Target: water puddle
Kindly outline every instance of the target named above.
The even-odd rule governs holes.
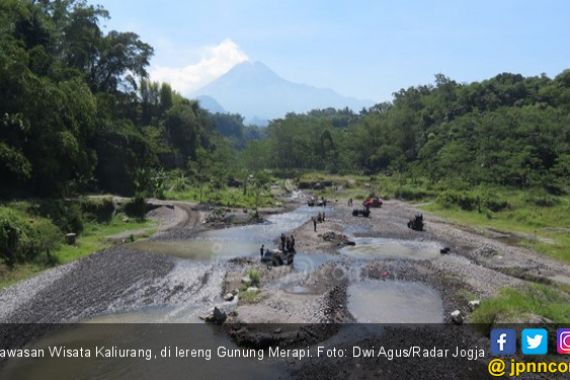
[[[315,271],[322,265],[328,262],[334,261],[340,259],[340,257],[325,253],[316,253],[308,254],[300,252],[296,254],[294,259],[293,266],[293,271],[300,273],[309,274]]]
[[[381,238],[355,238],[356,246],[348,246],[341,249],[341,254],[358,259],[369,260],[391,258],[414,259],[432,259],[440,256],[441,245],[434,242],[408,241],[404,240]]]
[[[261,244],[272,247],[273,241],[281,235],[297,228],[307,221],[316,212],[308,206],[302,206],[293,211],[269,216],[266,223],[249,225],[206,231],[189,240],[157,241],[141,241],[130,244],[133,248],[147,252],[169,255],[185,259],[200,260],[223,259],[258,255]]]
[[[344,229],[344,232],[346,235],[354,237],[357,234],[361,234],[368,233],[371,229],[371,225],[361,224],[351,224]]]
[[[400,281],[367,280],[348,286],[348,309],[357,322],[368,323],[443,323],[443,306],[441,298],[437,291],[420,283]]]

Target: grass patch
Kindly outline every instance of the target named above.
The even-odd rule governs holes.
[[[260,290],[257,290],[253,291],[244,291],[239,293],[239,302],[243,304],[252,304],[260,302],[262,299],[262,295]]]
[[[545,285],[534,284],[519,288],[504,288],[500,290],[497,296],[482,301],[480,306],[473,313],[470,318],[470,322],[480,324],[489,325],[495,323],[524,322],[525,316],[539,316],[547,318],[556,323],[566,323],[570,322],[570,295],[564,292]]]
[[[532,201],[528,201],[528,193],[519,190],[509,192],[504,189],[494,189],[498,196],[509,203],[510,207],[497,212],[486,210],[482,212],[464,210],[458,207],[447,207],[437,202],[433,202],[421,207],[426,210],[455,222],[482,228],[514,233],[518,233],[521,237],[516,244],[530,248],[538,252],[543,253],[561,261],[570,262],[570,234],[568,230],[570,226],[570,200],[569,196],[557,197],[557,206],[539,206]]]
[[[165,192],[165,199],[185,201],[207,203],[213,205],[226,207],[239,208],[251,208],[255,207],[255,194],[252,192],[243,193],[243,188],[226,187],[221,189],[215,189],[208,186],[188,186],[182,190],[170,190]],[[260,207],[269,207],[275,205],[275,199],[269,190],[261,194],[260,201]]]
[[[251,286],[253,286],[258,287],[261,283],[261,274],[259,270],[255,268],[252,268],[248,270],[247,274],[251,280]]]
[[[472,292],[465,289],[460,289],[456,291],[456,296],[460,299],[465,303],[478,299],[478,297]]]
[[[147,235],[153,232],[153,223],[149,221],[142,221],[130,219],[124,221],[124,215],[118,214],[107,223],[89,222],[85,224],[83,233],[77,239],[76,245],[72,246],[62,244],[56,249],[51,252],[51,262],[48,262],[41,257],[31,262],[18,263],[12,268],[8,268],[5,264],[0,264],[0,288],[4,288],[17,282],[28,278],[54,265],[67,263],[95,252],[109,247],[113,244],[107,240],[109,237],[125,231],[137,230],[145,228],[149,228]]]
[[[84,232],[79,238],[76,245],[72,246],[68,245],[62,245],[58,251],[56,251],[54,255],[57,259],[59,263],[66,263],[100,250],[104,249],[112,245],[108,240],[109,237],[127,231],[139,230],[145,228],[149,228],[146,237],[154,232],[151,227],[155,224],[147,220],[143,221],[136,219],[128,219],[128,221],[124,221],[124,216],[117,215],[108,224],[90,223],[87,224]]]

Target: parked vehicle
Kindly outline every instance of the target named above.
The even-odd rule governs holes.
[[[383,201],[378,197],[374,196],[373,197],[369,197],[363,201],[363,206],[366,208],[379,208],[383,205]]]

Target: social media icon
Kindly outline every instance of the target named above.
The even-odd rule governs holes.
[[[546,330],[541,328],[535,328],[531,329],[524,329],[521,336],[522,344],[521,342],[522,349],[522,353],[526,355],[543,355],[547,354],[548,350],[548,334]]]
[[[566,328],[559,328],[557,331],[557,351],[559,354],[563,354],[565,355],[570,354],[570,329]]]
[[[492,355],[513,355],[516,351],[516,333],[514,329],[492,329],[490,337],[491,351]]]

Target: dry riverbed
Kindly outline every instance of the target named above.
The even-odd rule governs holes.
[[[243,345],[265,347],[269,344],[288,346],[315,344],[336,337],[343,324],[355,322],[382,323],[452,323],[451,312],[457,310],[467,319],[471,311],[468,301],[494,296],[500,288],[520,286],[530,281],[570,283],[570,268],[528,250],[512,246],[498,238],[489,237],[430,215],[425,215],[426,229],[422,233],[407,229],[407,221],[419,211],[400,201],[387,201],[382,208],[372,210],[371,218],[355,217],[342,201],[327,209],[303,206],[305,199],[298,193],[283,208],[262,210],[259,219],[254,219],[250,210],[225,209],[213,212],[211,208],[180,202],[165,202],[152,212],[164,222],[154,237],[131,244],[121,244],[73,263],[56,268],[0,292],[0,320],[4,322],[62,322],[105,319],[112,321],[197,322],[215,307],[222,311],[227,333],[236,342]],[[390,364],[361,366],[355,361],[310,361],[304,364],[289,363],[290,370],[298,378],[341,378],[348,368],[364,377],[373,375],[380,378],[410,375]],[[269,248],[276,247],[280,233],[295,236],[297,253],[293,265],[276,267],[260,263],[257,253],[261,242]],[[401,342],[404,336],[388,330],[382,335],[388,344],[395,339]],[[434,341],[451,342],[456,338],[451,331],[434,336]],[[319,212],[326,212],[325,222],[318,224],[316,233],[311,218]],[[477,378],[481,375],[479,366],[473,366],[465,378]],[[435,363],[431,374],[436,377],[440,370]],[[473,340],[483,338],[474,332]]]

